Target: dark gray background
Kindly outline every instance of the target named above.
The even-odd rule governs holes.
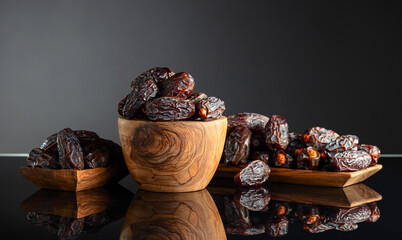
[[[130,81],[140,73],[154,66],[168,66],[177,71],[188,71],[196,80],[196,90],[225,99],[227,108],[226,115],[247,111],[269,115],[280,114],[287,118],[291,130],[301,131],[316,125],[333,129],[342,134],[358,134],[362,142],[376,144],[386,153],[401,153],[400,144],[394,136],[401,133],[401,100],[397,83],[401,80],[401,1],[184,1],[30,1],[0,1],[0,152],[27,152],[39,145],[45,137],[66,127],[94,130],[104,137],[118,141],[116,104],[130,91]]]

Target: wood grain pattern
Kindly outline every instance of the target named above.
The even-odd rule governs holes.
[[[132,200],[133,194],[122,186],[117,184],[110,186],[76,192],[61,191],[44,189],[40,189],[21,203],[21,209],[24,211],[29,211],[44,214],[51,214],[65,217],[78,218],[84,217],[107,210],[117,215],[124,215],[131,200]]]
[[[61,190],[72,191],[80,191],[100,187],[110,183],[117,182],[127,175],[128,171],[124,163],[119,163],[108,166],[92,169],[77,170],[63,169],[56,169],[34,168],[26,166],[20,168],[20,172],[22,176],[41,188]]]
[[[346,207],[348,208],[357,206],[362,204],[381,200],[382,196],[372,189],[362,183],[342,188],[315,186],[280,183],[268,183],[270,184],[264,185],[269,191],[272,200],[293,202],[341,207]],[[214,178],[208,186],[207,188],[210,193],[221,195],[232,194],[236,192],[236,187],[233,180],[225,178]]]
[[[143,120],[128,120],[121,118],[118,119],[118,124],[120,140],[125,160],[130,173],[141,189],[160,192],[184,192],[201,190],[205,188],[212,178],[218,166],[223,151],[226,135],[227,121],[226,117],[221,117],[220,119],[212,121],[187,121],[159,122]]]
[[[271,174],[267,182],[276,182],[296,184],[309,185],[319,186],[340,187],[344,187],[352,185],[361,182],[365,180],[383,168],[381,164],[376,165],[360,171],[352,172],[331,172],[311,170],[292,169],[282,168],[271,168]],[[225,164],[220,164],[216,173],[214,177],[233,178],[234,174],[241,168],[236,166],[228,166]]]
[[[142,239],[169,239],[220,240],[226,239],[226,236],[222,221],[215,203],[207,190],[203,190],[195,192],[181,193],[158,193],[139,190],[136,194],[127,212],[122,228],[120,236],[120,240]]]

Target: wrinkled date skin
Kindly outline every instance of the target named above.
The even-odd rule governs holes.
[[[270,221],[266,224],[265,229],[266,234],[270,236],[271,237],[277,237],[284,236],[288,233],[289,221],[286,217],[282,217],[280,218],[274,219]]]
[[[268,122],[265,128],[266,144],[267,142],[268,147],[273,148],[282,149],[282,150],[286,148],[289,142],[288,131],[288,125],[284,117],[279,115],[273,115]]]
[[[379,148],[373,145],[363,144],[359,145],[357,145],[358,150],[361,150],[366,152],[370,154],[372,158],[372,162],[371,162],[370,166],[376,165],[381,154],[381,152]]]
[[[59,239],[75,239],[83,232],[84,226],[84,218],[79,218],[77,219],[75,218],[61,217],[59,226],[58,235]]]
[[[236,185],[241,186],[257,186],[263,184],[269,177],[269,175],[271,171],[268,165],[262,161],[260,160],[254,160],[249,163],[244,167],[239,170],[234,177],[234,181]]]
[[[371,211],[371,215],[370,216],[367,220],[369,222],[374,222],[378,221],[378,220],[380,217],[380,209],[378,207],[376,202],[372,202],[367,204]]]
[[[251,160],[260,160],[266,163],[267,164],[268,164],[270,159],[269,154],[267,151],[256,151],[254,152],[253,152],[251,156]]]
[[[194,103],[190,100],[183,99],[176,97],[161,97],[148,102],[145,106],[144,111],[147,116],[150,120],[167,121],[186,119],[192,116],[195,112],[195,108]]]
[[[60,165],[57,156],[50,154],[39,148],[34,148],[29,154],[27,161],[30,166],[33,167],[47,168],[54,169],[60,168]]]
[[[198,101],[208,98],[207,94],[200,92],[198,93],[194,93],[190,95],[187,99],[193,101],[193,102],[195,105]]]
[[[363,204],[352,208],[338,208],[334,209],[329,213],[329,217],[328,217],[331,222],[338,223],[358,223],[366,221],[370,218],[372,214],[371,210],[367,204]]]
[[[251,130],[244,126],[237,126],[229,135],[225,146],[224,153],[224,161],[226,164],[237,165],[242,164],[246,164],[249,156],[250,143],[252,134]]]
[[[325,152],[326,156],[331,157],[335,155],[337,153],[342,152],[347,150],[351,150],[355,148],[359,141],[358,137],[354,135],[343,135],[330,142],[325,148]]]
[[[185,72],[180,72],[172,76],[170,80],[166,81],[161,87],[158,97],[178,97],[184,99],[186,99],[192,93],[195,83],[194,78],[189,74]]]
[[[150,100],[155,97],[158,92],[158,88],[155,82],[150,78],[146,79],[143,79],[139,81],[136,81],[133,89],[129,95],[125,97],[126,100],[123,108],[121,109],[122,102],[124,99],[119,103],[118,107],[118,111],[121,116],[127,119],[132,119],[135,117],[140,117],[144,114],[140,111],[146,102],[147,103]]]
[[[108,163],[109,157],[109,151],[107,147],[105,145],[101,144],[94,142],[96,143],[92,143],[82,144],[83,154],[85,166],[86,169],[91,169],[99,167],[106,167]]]
[[[296,160],[284,151],[282,150],[278,150],[274,152],[273,157],[271,162],[272,166],[276,167],[287,168],[296,168]]]
[[[81,144],[85,144],[90,142],[94,143],[97,142],[101,142],[100,138],[95,132],[86,130],[78,130],[74,131],[78,138]]]
[[[307,130],[303,136],[303,139],[307,146],[310,146],[315,148],[318,152],[324,151],[326,146],[337,138],[340,136],[335,132],[334,131],[319,127],[314,127],[308,130]]]
[[[321,155],[320,154],[316,149],[312,147],[307,147],[309,148],[304,149],[298,153],[297,158],[297,166],[299,169],[312,170],[317,170],[319,166],[320,160]]]
[[[267,189],[263,187],[256,187],[252,188],[239,188],[234,195],[234,199],[239,202],[242,206],[252,211],[260,211],[264,209],[268,204],[271,198],[269,193]]]
[[[261,114],[255,113],[250,113],[244,112],[246,113],[239,113],[235,115],[232,115],[227,117],[228,123],[228,130],[229,132],[235,128],[239,126],[245,126],[249,128],[255,133],[257,133],[264,134],[266,125],[269,120],[269,118],[268,117]]]
[[[347,171],[356,171],[361,170],[367,168],[370,164],[372,160],[371,156],[367,152],[359,150],[348,150],[350,151],[346,151],[339,153],[335,154],[330,160],[333,170],[336,171],[340,172]]]
[[[39,148],[47,152],[57,152],[57,133],[55,133],[45,139],[45,140]]]
[[[221,99],[214,97],[208,97],[208,98],[197,101],[195,105],[196,109],[196,119],[202,120],[205,121],[210,120],[214,120],[220,118],[225,110],[225,103]]]
[[[57,136],[57,143],[59,155],[59,161],[62,168],[80,170],[84,169],[83,151],[82,150],[79,139],[71,129],[67,128],[59,132]]]
[[[291,156],[296,159],[297,155],[296,150],[301,149],[303,149],[307,147],[304,142],[303,139],[303,135],[294,132],[290,132],[292,133],[289,133],[289,143],[285,150],[285,152],[289,154]]]
[[[145,79],[150,78],[159,86],[164,83],[168,81],[174,74],[173,70],[169,68],[165,67],[154,67],[156,68],[148,69],[150,70],[144,72],[131,82],[132,91],[134,89],[137,82]]]

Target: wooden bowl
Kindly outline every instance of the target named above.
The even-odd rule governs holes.
[[[271,167],[271,173],[269,177],[268,182],[276,182],[296,184],[307,185],[321,186],[336,187],[346,187],[363,181],[370,177],[383,168],[381,164],[377,164],[375,165],[359,171],[351,172],[333,172],[313,170],[292,169],[284,168],[279,168]],[[229,166],[225,164],[220,164],[215,176],[216,177],[230,178],[233,179],[233,177],[236,173],[242,167],[238,166]]]
[[[140,189],[135,195],[126,214],[120,235],[120,240],[143,239],[186,239],[209,240],[226,240],[226,236],[223,224],[219,213],[215,203],[208,191],[204,189],[196,192],[178,193],[164,193],[148,192]]]
[[[71,191],[80,191],[99,187],[119,181],[128,174],[127,168],[123,162],[114,164],[107,167],[102,167],[91,169],[78,170],[62,169],[33,168],[28,166],[24,166],[19,169],[22,176],[41,188]]]
[[[208,184],[212,178],[218,166],[224,147],[227,128],[227,120],[225,116],[212,121],[180,121],[166,122],[142,120],[129,120],[121,118],[118,119],[118,127],[121,145],[126,164],[130,173],[141,189],[159,192],[186,192],[204,189]]]

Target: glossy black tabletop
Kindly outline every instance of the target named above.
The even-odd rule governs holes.
[[[157,215],[159,206],[164,206],[165,199],[183,202],[194,211],[200,211],[196,223],[198,230],[206,233],[219,228],[213,221],[222,221],[228,233],[228,224],[234,219],[228,219],[226,202],[232,199],[232,194],[237,189],[230,189],[226,192],[220,188],[216,188],[217,183],[203,191],[185,195],[166,195],[162,193],[154,194],[141,191],[130,176],[125,177],[118,185],[114,185],[78,195],[61,191],[41,190],[20,175],[20,167],[26,165],[26,159],[21,157],[15,158],[1,157],[0,161],[1,209],[0,239],[59,239],[61,217],[56,213],[83,215],[85,220],[84,230],[75,239],[118,239],[125,234],[127,225],[141,233],[141,239],[149,239],[160,234],[167,239],[176,239],[177,235],[171,234],[175,229],[176,221],[165,223],[158,219],[158,228],[152,228],[138,220],[133,220],[132,215],[149,208]],[[278,201],[275,195],[278,189],[288,197],[292,198],[292,188],[270,185],[264,186],[271,194],[272,199],[267,208],[262,211],[249,215],[261,222],[265,229],[273,221],[268,215],[272,213],[273,209],[282,204],[290,204],[292,213],[287,216],[286,234],[281,235],[280,239],[376,239],[383,238],[402,239],[402,228],[400,222],[402,215],[401,199],[402,165],[402,158],[381,158],[380,162],[385,167],[362,184],[363,188],[372,190],[382,196],[382,200],[376,202],[380,212],[380,218],[375,222],[363,221],[353,225],[353,231],[328,230],[318,233],[311,233],[306,229],[300,209],[305,208],[329,209],[336,212],[340,208],[317,205],[308,205],[304,203],[297,203],[298,198],[296,194],[292,203]],[[267,239],[274,238],[263,229],[261,234],[250,236],[238,235],[223,233],[228,239]],[[82,210],[87,203],[97,205],[103,198],[107,203],[105,208],[99,208],[99,213],[89,215]],[[214,199],[207,203],[218,210],[219,214],[213,218],[208,215],[208,210],[202,201],[198,202],[200,198]],[[52,218],[45,214],[47,218],[42,220],[38,218],[43,210],[55,213]],[[188,197],[202,210],[194,210],[193,203],[187,204]],[[75,217],[64,217],[64,221],[73,221]],[[326,191],[339,191],[333,188],[328,190],[323,189],[324,197]],[[187,220],[191,222],[194,217],[188,216],[183,223]],[[51,224],[52,219],[56,219],[57,224]],[[320,191],[320,187],[311,191],[315,192]],[[343,197],[341,193],[340,198],[348,198],[347,194]],[[305,188],[307,194],[310,188]],[[211,230],[210,226],[217,226]],[[75,203],[70,206],[71,201]]]

